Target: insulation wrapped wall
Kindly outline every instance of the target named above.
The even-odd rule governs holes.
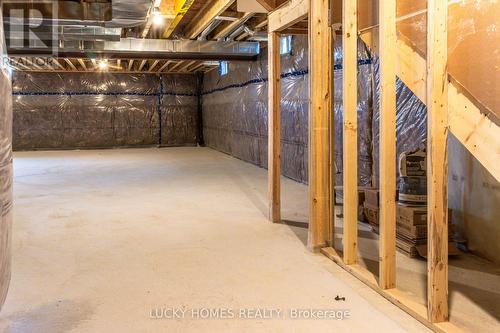
[[[162,77],[142,74],[84,73],[39,73],[17,72],[13,79],[14,101],[14,150],[130,147],[195,144],[197,138],[191,134],[196,132],[196,118],[197,102],[195,77],[190,75],[168,75]],[[186,98],[186,94],[193,95]],[[160,124],[160,111],[162,120]]]
[[[417,150],[419,148],[425,149],[427,140],[427,108],[425,104],[421,102],[403,82],[398,78],[396,84],[396,107],[397,105],[396,119],[397,147],[396,152],[397,164],[399,161],[399,156],[403,153]],[[373,136],[374,179],[374,186],[379,187],[379,162],[380,154],[379,150],[380,144],[380,133],[379,129],[380,117],[380,85],[379,58],[375,56],[373,64],[375,91],[374,97]],[[398,177],[399,175],[399,167],[398,169]]]
[[[0,310],[3,305],[6,297],[10,281],[11,269],[11,233],[13,213],[12,183],[13,179],[12,156],[12,112],[11,83],[9,74],[4,66],[6,64],[5,57],[5,48],[2,18],[0,15],[0,115]]]
[[[229,62],[229,74],[221,76],[215,70],[204,77],[203,100],[203,126],[206,145],[262,167],[267,167],[268,106],[267,55],[263,54],[254,62]],[[308,114],[309,107],[308,58],[307,37],[295,36],[293,40],[292,55],[284,55],[281,59],[281,95],[281,130],[282,134],[281,143],[282,174],[288,177],[304,183],[308,181]],[[359,53],[359,86],[360,90],[358,108],[359,119],[360,185],[370,185],[372,172],[371,146],[372,86],[370,56],[365,47],[360,42]],[[342,98],[341,40],[337,38],[335,50],[335,95],[336,99],[335,116],[337,122],[342,123]],[[342,153],[340,150],[336,156],[337,176],[337,184],[341,184],[342,176]],[[342,134],[341,127],[336,127],[336,147],[342,147]]]
[[[161,146],[196,145],[197,141],[198,111],[198,99],[197,80],[194,75],[163,75],[161,79],[162,94],[161,101]]]

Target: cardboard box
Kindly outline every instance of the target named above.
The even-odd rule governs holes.
[[[365,202],[363,208],[364,214],[366,218],[371,225],[379,225],[379,209],[380,208],[369,205],[367,202]]]
[[[420,225],[427,225],[427,206],[410,206],[402,203],[398,203],[397,208],[397,223],[413,226]]]
[[[365,202],[371,206],[374,207],[379,207],[380,205],[380,193],[379,189],[365,189],[364,192]]]
[[[398,203],[397,208],[397,222],[402,225],[414,226],[421,225],[427,225],[427,206],[414,206],[402,203]],[[448,217],[449,219],[449,223],[451,223],[452,217],[452,211],[453,210],[449,209]]]
[[[427,239],[428,233],[428,228],[427,224],[423,225],[414,225],[416,226],[405,224],[397,223],[397,234],[403,236],[414,239]],[[450,240],[451,240],[454,232],[454,227],[450,224],[448,228],[449,228],[449,232],[448,232]]]

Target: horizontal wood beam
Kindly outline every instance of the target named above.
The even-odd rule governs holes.
[[[212,0],[210,6],[205,10],[200,12],[191,22],[188,26],[186,30],[185,37],[191,39],[197,38],[201,34],[205,28],[207,28],[216,17],[220,15],[225,11],[233,4],[235,0]]]
[[[282,31],[307,18],[309,13],[309,0],[290,0],[290,1],[269,14],[268,16],[269,26],[269,32]]]
[[[276,5],[276,0],[256,0],[259,4],[263,6],[267,11],[271,11],[275,9]]]
[[[165,30],[163,34],[163,38],[168,39],[175,30],[180,22],[181,22],[184,16],[188,11],[191,7],[194,2],[194,0],[175,0],[174,9],[174,19],[167,25]]]
[[[448,84],[449,123],[450,131],[496,180],[500,182],[500,139],[500,127],[498,126],[475,106],[453,83]]]

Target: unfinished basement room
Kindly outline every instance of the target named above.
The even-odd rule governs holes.
[[[500,332],[500,4],[495,0],[0,0],[0,333],[272,332],[344,332],[477,333]]]

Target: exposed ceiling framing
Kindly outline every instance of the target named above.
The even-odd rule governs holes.
[[[113,59],[107,61],[106,72],[137,73],[152,74],[175,73],[184,73],[207,72],[218,66],[217,62],[200,60],[166,59],[137,60],[133,59]],[[99,68],[98,62],[94,59],[74,58],[39,58],[17,57],[11,57],[11,67],[18,71],[43,72],[102,72],[103,70]]]
[[[187,39],[225,42],[262,41],[266,40],[267,13],[238,12],[237,0],[155,0],[145,15],[146,19],[142,25],[121,28],[121,38],[164,39]],[[102,55],[110,58],[106,71],[129,73],[147,73],[151,74],[173,72],[183,73],[204,72],[214,69],[218,65],[213,57],[196,59],[188,57],[178,56],[174,59],[162,58],[161,55],[152,53],[149,58],[145,57],[140,59],[130,54]],[[99,58],[82,53],[59,53],[60,57],[47,64],[47,59],[38,54],[16,54],[14,51],[11,55],[12,68],[19,71],[80,72],[97,72],[102,70],[99,66]],[[254,0],[267,10],[272,10],[283,4],[287,0]],[[298,24],[288,33],[297,34],[307,33],[307,24],[302,26]],[[91,34],[82,35],[88,43],[92,43],[91,38],[96,37]],[[164,21],[159,25],[154,24],[158,14]],[[97,27],[87,29],[103,29]],[[65,47],[70,44],[66,40]],[[106,17],[107,21],[112,18]]]

